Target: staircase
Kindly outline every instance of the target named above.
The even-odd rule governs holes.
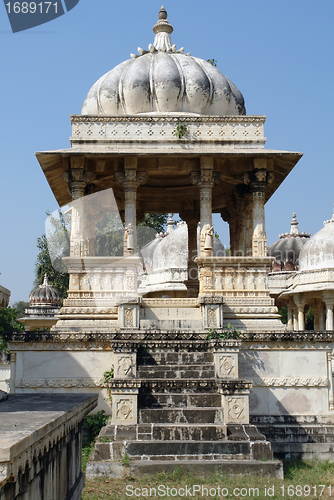
[[[148,351],[139,351],[137,355],[137,381],[140,385],[137,399],[138,409],[138,423],[131,425],[123,425],[113,424],[111,419],[106,427],[102,429],[87,467],[86,474],[91,477],[102,475],[119,477],[126,473],[134,475],[150,474],[161,471],[172,471],[181,466],[186,470],[202,474],[214,472],[235,473],[262,473],[277,477],[282,477],[282,464],[274,460],[270,445],[264,435],[260,434],[255,426],[248,423],[229,423],[223,399],[247,393],[251,381],[236,379],[220,379],[216,377],[214,353],[209,351],[183,350],[174,353],[169,350],[158,349]],[[240,412],[240,408],[236,408],[236,413]]]

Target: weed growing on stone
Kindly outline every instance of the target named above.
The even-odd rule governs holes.
[[[178,121],[176,125],[175,132],[174,132],[176,137],[180,139],[187,135],[189,132],[188,125],[180,121]]]
[[[207,340],[218,339],[226,340],[233,339],[237,339],[241,336],[241,331],[236,329],[229,323],[228,323],[226,327],[223,331],[224,332],[217,332],[215,328],[210,328],[207,334]]]
[[[105,371],[103,375],[104,377],[104,383],[107,384],[110,380],[114,378],[114,369],[112,366],[111,369],[109,371]]]
[[[129,467],[130,465],[130,460],[131,460],[128,454],[126,453],[122,456],[121,462],[125,467]]]

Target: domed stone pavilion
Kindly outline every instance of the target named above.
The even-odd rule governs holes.
[[[71,216],[69,253],[63,259],[69,274],[69,289],[55,324],[50,331],[7,334],[13,359],[11,388],[17,392],[99,392],[99,407],[111,416],[86,471],[93,476],[102,470],[114,477],[125,473],[120,461],[125,454],[131,457],[131,474],[174,469],[181,463],[191,471],[202,470],[232,473],[263,471],[281,477],[281,464],[272,461],[272,450],[281,457],[289,453],[299,458],[311,458],[315,453],[331,459],[331,447],[318,439],[326,422],[326,435],[334,439],[334,414],[332,372],[333,333],[292,332],[282,324],[267,278],[274,258],[266,254],[265,205],[301,157],[302,153],[265,149],[264,116],[246,115],[243,96],[233,83],[209,63],[177,48],[170,39],[173,29],[162,7],[154,31],[153,43],[103,75],[89,90],[80,115],[72,115],[71,148],[38,152],[36,156],[57,201]],[[138,224],[147,213],[175,213],[184,223],[177,229],[157,238],[146,247],[140,248]],[[321,241],[309,239],[299,254],[300,272],[292,271],[291,288],[281,290],[296,302],[305,289],[297,276],[313,272],[320,284],[324,271],[315,267],[314,250]],[[97,252],[96,229],[108,218],[121,233],[122,252],[105,255]],[[219,214],[230,226],[229,254],[216,253],[212,213]],[[294,221],[289,243],[300,241]],[[329,259],[326,247],[320,261],[327,265]],[[332,222],[323,229],[331,232]]]
[[[288,310],[288,329],[305,330],[305,315],[307,310],[311,308],[314,314],[314,330],[320,330],[333,331],[334,327],[333,318],[334,294],[334,214],[331,219],[324,222],[324,227],[313,236],[307,240],[301,249],[299,256],[299,272],[293,273],[288,277],[279,297],[279,300],[287,304]]]
[[[50,328],[56,324],[58,319],[58,315],[60,311],[61,299],[60,293],[48,283],[47,275],[45,273],[43,283],[37,287],[30,293],[29,298],[30,307],[25,310],[25,317],[18,320],[24,324],[27,331],[42,330]]]

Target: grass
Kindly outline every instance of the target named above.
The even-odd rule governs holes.
[[[107,478],[86,479],[86,485],[83,493],[82,500],[110,500],[114,499],[121,500],[141,498],[160,499],[175,499],[180,500],[185,498],[203,500],[241,499],[240,498],[265,500],[274,499],[278,500],[307,498],[313,500],[334,498],[334,464],[326,462],[285,461],[284,466],[285,479],[281,480],[249,475],[239,476],[224,476],[216,474],[209,475],[203,479],[195,475],[178,469],[172,473],[158,473],[150,477],[117,479]],[[187,486],[193,494],[192,488],[195,486],[201,490],[192,495],[185,495],[185,490],[177,491]],[[223,488],[228,489],[229,496],[227,497]],[[233,493],[234,488],[238,488],[235,493]],[[324,489],[319,485],[325,485]],[[160,484],[162,489],[158,490]]]

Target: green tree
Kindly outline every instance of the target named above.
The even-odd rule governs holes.
[[[280,318],[282,323],[285,324],[287,324],[288,319],[287,314],[287,308],[286,306],[282,306],[279,310],[278,313],[280,314],[281,318]]]
[[[44,275],[47,274],[49,284],[59,291],[63,299],[66,298],[69,282],[69,276],[67,272],[62,272],[58,271],[59,267],[54,265],[56,262],[52,263],[48,247],[48,241],[44,233],[40,238],[37,239],[37,248],[39,251],[37,257],[35,269],[35,279],[33,284],[35,288],[36,287],[42,284],[44,279]]]
[[[24,325],[18,322],[17,318],[21,317],[21,312],[19,308],[8,306],[10,307],[3,308],[0,312],[0,332],[11,332],[19,330],[20,331],[24,331]],[[4,351],[8,352],[8,346],[7,342],[2,339],[0,334],[0,352]]]
[[[25,309],[29,307],[30,306],[29,302],[22,301],[18,301],[13,304],[13,307],[18,310],[19,317],[23,317],[25,314]]]

